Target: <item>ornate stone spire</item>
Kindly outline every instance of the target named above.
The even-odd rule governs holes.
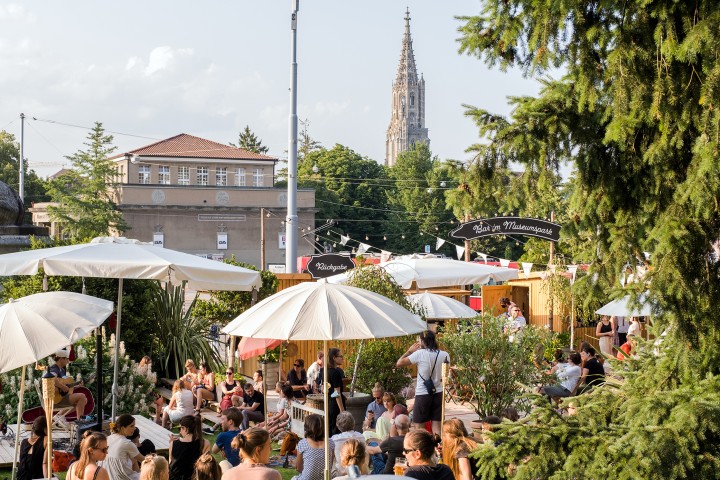
[[[406,150],[415,143],[420,142],[429,143],[428,130],[425,126],[425,83],[423,78],[418,76],[413,49],[410,27],[410,17],[408,8],[405,17],[405,31],[403,36],[400,59],[395,80],[393,84],[391,108],[391,120],[387,132],[385,165],[393,166],[398,154]]]

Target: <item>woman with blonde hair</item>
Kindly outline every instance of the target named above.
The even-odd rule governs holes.
[[[172,395],[169,404],[163,408],[162,425],[165,428],[170,428],[171,423],[177,423],[185,416],[193,414],[193,395],[191,391],[186,388],[185,383],[181,378],[175,381],[172,390]]]
[[[355,464],[359,469],[361,475],[369,475],[369,461],[366,450],[365,443],[355,438],[352,438],[344,442],[344,443],[340,450],[340,464],[346,472],[348,467]],[[334,478],[344,480],[350,478],[348,475],[342,475]]]
[[[471,480],[475,477],[474,473],[476,469],[473,465],[472,461],[468,456],[478,445],[476,441],[469,437],[468,433],[462,421],[455,419],[451,419],[444,422],[442,430],[442,462],[452,470],[456,480]]]
[[[140,473],[139,480],[169,480],[169,469],[167,460],[163,457],[155,454],[148,454],[142,462]]]
[[[71,465],[67,474],[66,480],[111,480],[107,470],[97,465],[97,461],[104,461],[107,455],[108,450],[106,437],[102,432],[87,431],[84,435],[80,445],[80,459]]]
[[[239,450],[241,461],[239,465],[229,470],[223,474],[222,480],[281,480],[281,475],[277,470],[267,467],[271,450],[271,439],[269,434],[265,429],[254,427],[244,431],[236,436],[231,443],[231,447]]]
[[[220,480],[222,476],[222,472],[220,466],[212,455],[207,453],[199,457],[195,464],[195,471],[193,475],[193,480]]]

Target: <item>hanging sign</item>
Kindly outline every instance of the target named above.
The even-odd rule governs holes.
[[[220,250],[227,250],[228,248],[228,238],[227,233],[223,232],[218,232],[217,235],[217,249]]]
[[[342,273],[355,267],[355,264],[349,256],[333,253],[328,254],[313,255],[308,262],[306,268],[313,278],[323,278]]]
[[[164,234],[162,233],[154,233],[153,236],[153,245],[157,247],[164,248]]]
[[[286,249],[287,244],[286,241],[286,232],[279,232],[278,235],[278,249]]]
[[[493,217],[495,218],[480,219],[460,224],[457,228],[450,232],[451,236],[458,239],[468,240],[495,235],[520,235],[531,236],[555,242],[559,241],[560,225],[542,219],[514,217]]]

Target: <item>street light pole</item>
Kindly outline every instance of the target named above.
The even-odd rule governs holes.
[[[24,186],[25,182],[24,167],[24,129],[25,117],[24,113],[20,113],[21,125],[20,147],[19,170],[19,185],[18,191],[20,199],[24,204]]]
[[[289,130],[288,165],[288,184],[286,230],[286,273],[297,273],[297,268],[298,225],[297,208],[297,138],[298,128],[297,105],[297,13],[299,9],[299,0],[292,0],[291,28],[292,32],[291,51],[291,76]]]

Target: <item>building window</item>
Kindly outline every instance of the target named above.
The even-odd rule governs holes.
[[[198,167],[197,168],[197,184],[200,185],[208,185],[208,167],[200,166]]]
[[[179,166],[178,169],[178,184],[181,185],[189,185],[190,181],[189,172],[189,167],[185,166]]]
[[[148,165],[140,165],[139,168],[139,183],[142,184],[150,184],[150,166]]]
[[[410,106],[414,106],[415,103],[414,99],[414,95],[411,95],[410,98]]]
[[[170,167],[165,165],[161,165],[160,167],[159,165],[158,180],[158,184],[169,185],[170,183]]]
[[[225,167],[220,167],[216,169],[216,185],[219,186],[226,186],[227,184],[227,168]]]
[[[237,168],[237,170],[235,176],[235,185],[238,186],[246,186],[245,169],[245,168],[240,167],[242,168]]]
[[[261,187],[264,186],[264,170],[261,168],[257,168],[253,170],[253,186],[257,187]]]

